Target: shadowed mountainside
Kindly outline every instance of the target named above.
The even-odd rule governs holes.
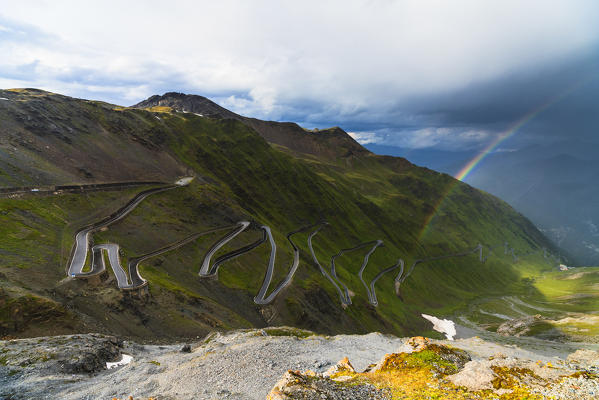
[[[512,152],[494,154],[483,164],[468,176],[467,182],[475,186],[501,197],[526,215],[551,239],[567,252],[569,265],[597,265],[599,261],[599,212],[594,201],[599,195],[599,191],[594,183],[599,177],[599,163],[596,158],[596,153],[599,148],[598,144],[569,142],[548,144],[543,146],[532,146]]]

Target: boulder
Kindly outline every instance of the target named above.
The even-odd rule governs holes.
[[[186,344],[179,350],[183,353],[191,353],[192,349],[191,350],[191,345],[187,344]]]
[[[499,335],[506,336],[524,336],[530,333],[533,326],[543,321],[541,314],[534,315],[510,320],[503,323],[498,327],[497,332]]]
[[[417,337],[412,337],[408,339],[407,344],[412,347],[414,351],[419,351],[423,349],[430,344],[430,340],[427,338],[420,336],[415,336]]]
[[[69,355],[65,354],[66,358],[61,365],[62,372],[71,373],[91,373],[100,371],[106,369],[106,362],[115,360],[121,358],[121,350],[122,342],[116,338],[112,337],[105,337],[98,340],[86,342],[86,344],[81,351],[73,352]]]
[[[338,373],[343,372],[355,373],[356,372],[354,368],[347,357],[344,357],[344,358],[328,369],[323,375],[323,376],[328,377],[332,376]]]

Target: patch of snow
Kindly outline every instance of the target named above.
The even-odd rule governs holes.
[[[125,354],[122,354],[122,358],[120,361],[114,362],[107,362],[106,364],[106,368],[109,369],[116,368],[125,365],[129,364],[132,361],[133,357],[129,355]]]
[[[194,178],[195,177],[183,177],[175,182],[176,185],[183,186],[189,185]]]
[[[457,334],[454,322],[450,320],[446,319],[440,319],[436,317],[425,314],[421,314],[423,318],[429,320],[433,325],[433,329],[438,332],[445,334],[446,338],[449,340],[454,340],[454,336]]]

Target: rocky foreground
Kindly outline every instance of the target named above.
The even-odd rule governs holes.
[[[366,335],[343,335],[326,337],[291,328],[269,328],[261,330],[243,330],[225,334],[215,333],[196,343],[163,346],[157,345],[142,345],[96,334],[62,336],[0,341],[0,399],[127,399],[218,399],[461,399],[599,399],[599,352],[583,349],[560,356],[542,355],[510,345],[502,345],[477,338],[461,339],[451,342],[419,338],[399,338],[373,333]],[[128,359],[132,357],[128,364],[107,369],[105,363]]]

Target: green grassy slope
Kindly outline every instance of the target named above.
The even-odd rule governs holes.
[[[191,185],[151,196],[125,219],[94,236],[95,242],[117,242],[128,257],[146,253],[199,231],[245,219],[271,226],[279,247],[275,282],[286,274],[292,255],[284,234],[299,227],[325,219],[331,224],[314,238],[314,245],[321,264],[328,265],[331,256],[340,249],[373,239],[383,239],[386,245],[374,253],[365,274],[367,282],[402,256],[408,264],[414,259],[473,249],[479,242],[489,246],[507,241],[520,253],[552,246],[527,220],[498,199],[474,189],[446,175],[415,166],[402,158],[382,157],[367,153],[320,157],[297,152],[292,147],[273,145],[240,121],[204,118],[163,108],[152,111],[124,108],[39,92],[2,92],[1,96],[11,99],[9,106],[0,105],[2,163],[15,167],[5,185],[30,183],[99,182],[122,180],[173,180],[182,175],[197,175]],[[469,301],[483,295],[519,293],[525,273],[500,251],[482,265],[476,255],[421,264],[402,287],[402,300],[395,296],[392,273],[377,282],[378,308],[371,307],[356,273],[364,253],[351,253],[338,259],[338,274],[354,293],[352,307],[342,308],[334,288],[322,277],[309,258],[305,233],[296,236],[302,251],[300,267],[291,286],[283,291],[272,305],[258,308],[251,300],[260,287],[270,250],[268,244],[223,266],[217,280],[200,280],[197,275],[203,254],[218,236],[207,236],[176,251],[151,259],[141,266],[141,274],[150,281],[150,299],[143,301],[118,292],[111,280],[94,284],[82,281],[63,280],[73,234],[79,226],[109,214],[135,195],[135,189],[77,194],[41,195],[29,194],[0,199],[2,288],[12,298],[33,294],[69,307],[64,313],[72,319],[72,330],[101,330],[142,337],[196,336],[213,329],[288,324],[328,333],[378,330],[400,334],[421,333],[429,327],[418,315],[422,312],[443,316],[465,307]],[[15,117],[33,111],[43,126],[57,125],[60,133],[41,132]],[[258,237],[258,231],[240,235],[228,248],[247,244]],[[541,256],[530,255],[528,264],[537,271],[548,268]],[[65,326],[50,317],[38,323],[55,330]],[[16,332],[6,328],[4,334],[28,335],[26,327]],[[85,163],[86,176],[78,172],[78,163]],[[53,164],[53,170],[38,170],[45,163]],[[35,151],[49,146],[53,154]],[[328,145],[324,135],[318,145]]]

